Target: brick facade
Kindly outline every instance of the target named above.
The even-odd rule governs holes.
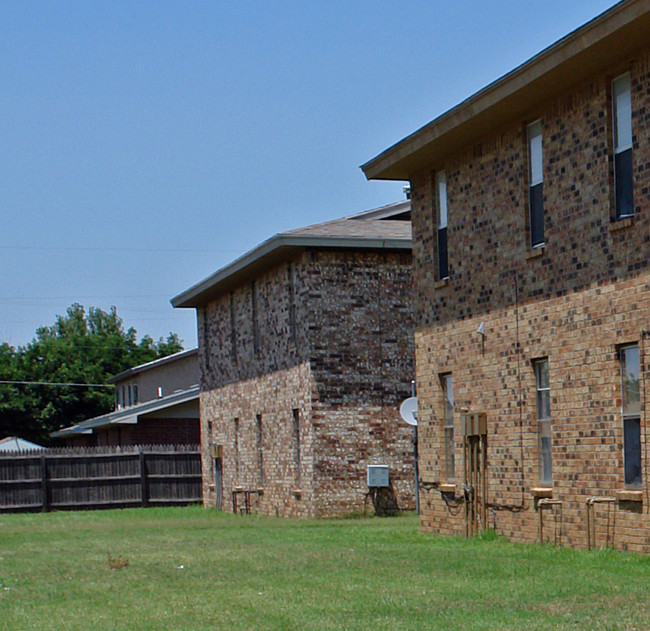
[[[251,510],[265,514],[289,516],[331,516],[373,509],[367,496],[366,471],[367,464],[388,464],[394,497],[400,509],[413,508],[413,470],[411,433],[398,414],[399,403],[410,394],[413,365],[410,252],[307,249],[299,255],[276,264],[198,308],[200,360],[203,375],[201,405],[205,505],[215,505],[215,462],[210,445],[222,446],[223,508],[231,511],[233,489],[253,490]]]
[[[481,524],[518,541],[550,540],[577,547],[587,546],[587,506],[589,498],[597,498],[591,518],[592,544],[650,553],[650,468],[648,444],[650,321],[650,54],[647,49],[607,64],[566,91],[545,100],[529,98],[528,111],[466,143],[448,144],[445,155],[410,172],[412,192],[416,363],[420,429],[420,470],[423,483],[422,528],[430,533],[465,534],[471,489],[466,486],[461,418],[464,411],[487,414],[486,523]],[[625,71],[631,74],[634,217],[616,220],[614,209],[614,172],[611,81]],[[620,348],[630,344],[638,346],[642,485],[625,485]],[[533,249],[530,244],[526,124],[541,119],[542,136],[545,246]],[[551,422],[552,483],[541,481],[538,447],[537,387],[533,363],[544,358],[548,361]],[[435,172],[447,174],[449,280],[439,280],[436,273],[437,249]],[[453,380],[454,478],[446,475],[443,387],[441,377],[449,373]],[[540,509],[540,499],[555,501]],[[612,19],[619,19],[624,5]]]

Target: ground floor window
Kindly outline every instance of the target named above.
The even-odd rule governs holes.
[[[625,485],[638,486],[642,484],[641,461],[640,414],[640,398],[639,381],[640,373],[639,350],[638,345],[632,344],[621,347],[619,353],[622,388],[623,446]]]
[[[446,374],[441,376],[441,382],[443,398],[443,420],[444,434],[445,456],[445,475],[447,480],[453,480],[455,476],[454,461],[454,433],[453,410],[453,383],[451,374]]]
[[[537,409],[538,431],[539,473],[540,483],[548,485],[552,484],[552,453],[551,430],[550,392],[549,379],[548,358],[538,359],[533,363],[536,381],[536,403]]]

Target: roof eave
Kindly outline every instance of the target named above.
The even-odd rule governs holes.
[[[650,32],[650,11],[646,0],[629,0],[618,4],[549,47],[540,53],[366,163],[361,167],[367,179],[406,180],[422,168],[434,166],[454,150],[477,141],[492,129],[523,115],[546,100],[567,90],[573,85],[623,60],[647,43]]]
[[[175,407],[199,399],[200,393],[199,385],[173,393],[162,398],[144,402],[140,404],[116,410],[100,416],[85,420],[75,425],[52,432],[49,436],[56,438],[74,435],[92,433],[93,430],[109,426],[113,424],[132,424],[138,422],[139,417],[156,412],[163,409]]]
[[[253,280],[262,267],[267,269],[270,264],[291,258],[296,253],[309,248],[375,249],[411,250],[411,239],[393,238],[377,238],[341,236],[314,236],[278,234],[269,239],[197,284],[172,299],[171,303],[174,308],[192,308],[201,306],[214,297],[231,289],[246,280]]]

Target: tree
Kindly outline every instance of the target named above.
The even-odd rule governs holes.
[[[108,378],[130,368],[174,353],[184,349],[177,334],[171,333],[167,338],[156,341],[147,334],[138,343],[136,330],[132,327],[126,330],[114,306],[108,312],[90,306],[87,313],[82,305],[75,303],[68,308],[65,316],[57,316],[55,324],[37,329],[35,338],[28,345],[15,348],[3,343],[0,347],[0,379],[7,381],[40,382],[74,384],[106,384]],[[15,384],[0,384],[0,435],[18,435],[36,442],[47,443],[51,432],[113,410],[114,394],[112,388]]]

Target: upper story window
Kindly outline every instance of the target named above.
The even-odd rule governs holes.
[[[612,84],[613,132],[614,162],[614,188],[615,210],[616,219],[634,215],[632,171],[632,118],[630,73],[626,73],[615,79]]]
[[[622,389],[623,447],[624,463],[624,479],[626,485],[640,486],[642,482],[641,464],[640,401],[639,379],[640,375],[639,348],[637,344],[620,347],[619,355]]]
[[[448,261],[447,230],[447,216],[448,212],[447,203],[447,190],[446,175],[444,171],[440,171],[436,173],[435,179],[437,214],[437,257],[438,279],[442,280],[449,278]]]
[[[253,351],[255,356],[259,356],[260,337],[259,333],[258,312],[258,306],[257,285],[255,281],[251,281],[251,315],[252,325]]]
[[[233,363],[237,363],[237,334],[236,321],[235,302],[234,295],[232,292],[230,295],[230,337],[231,355]]]
[[[538,247],[544,245],[545,241],[544,228],[543,189],[543,167],[542,144],[542,128],[541,121],[539,120],[527,126],[528,179],[530,232],[531,247]]]
[[[538,425],[539,474],[540,483],[551,485],[552,481],[552,451],[551,428],[550,393],[549,378],[548,359],[544,358],[533,362],[536,382],[536,401]]]

